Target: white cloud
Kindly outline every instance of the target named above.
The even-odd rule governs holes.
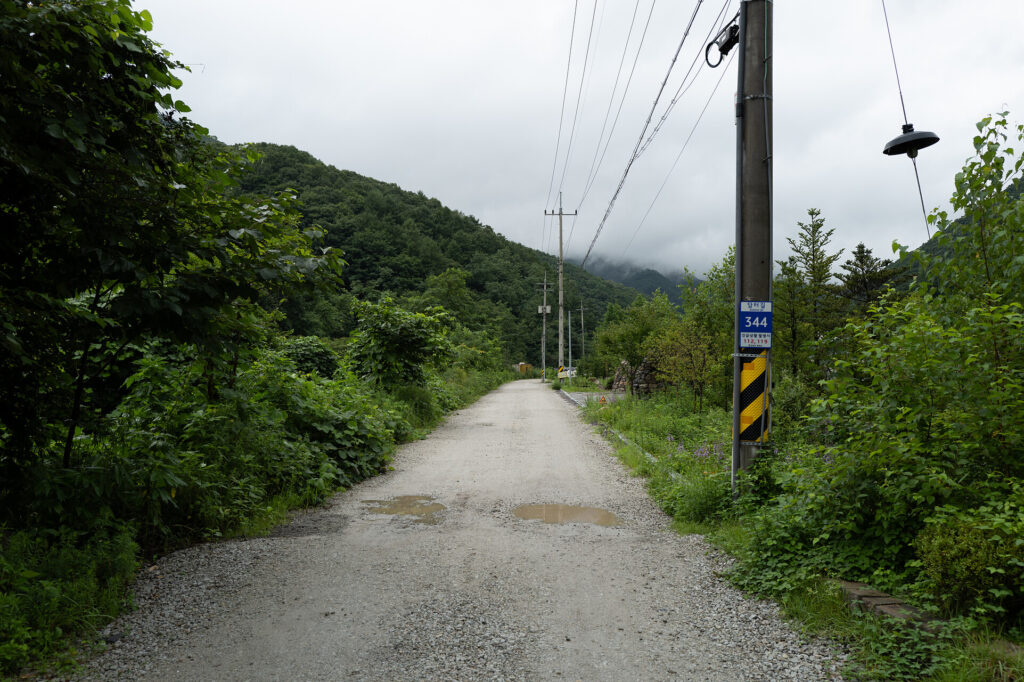
[[[226,142],[267,141],[294,145],[331,164],[426,193],[530,247],[558,250],[543,216],[551,176],[574,3],[533,0],[501,4],[456,0],[372,2],[137,0],[154,15],[154,37],[193,68],[179,96],[193,107],[192,117]],[[885,258],[894,239],[916,247],[926,237],[910,161],[881,155],[883,143],[899,134],[902,117],[880,2],[828,3],[812,0],[775,3],[774,102],[775,252],[782,259],[808,207],[818,207],[835,231],[834,245],[849,250],[861,241]],[[887,5],[908,113],[916,127],[935,131],[943,140],[918,158],[927,206],[946,206],[954,175],[970,152],[975,121],[1004,107],[1024,119],[1024,45],[1015,34],[1024,21],[1024,5],[1006,0],[971,2],[908,0]],[[634,234],[721,71],[704,70],[634,169],[593,251],[661,268],[703,270],[722,257],[734,234],[734,63],[661,196],[634,239]],[[569,252],[580,253],[588,246],[614,190],[694,5],[690,3],[658,4],[618,127],[588,199],[579,206],[633,10],[631,4],[599,0],[590,67],[564,187],[566,210],[580,209]],[[575,105],[591,3],[580,2],[562,145],[564,155]],[[705,3],[667,89],[669,96],[698,51],[719,3]],[[637,24],[645,20],[650,1],[641,0]],[[620,92],[634,53],[630,50]]]

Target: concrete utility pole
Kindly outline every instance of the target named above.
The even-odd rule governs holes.
[[[580,311],[581,335],[581,351],[580,355],[581,359],[585,356],[585,332],[583,312],[584,310],[582,299],[581,298]]]
[[[740,53],[736,110],[737,124],[736,293],[732,482],[735,494],[737,472],[749,466],[761,446],[767,441],[770,422],[768,407],[770,373],[772,266],[772,0],[742,0],[740,4],[739,29]],[[767,301],[767,317],[752,316],[751,311],[764,310]]]
[[[543,283],[538,285],[542,288],[543,294],[543,303],[538,312],[542,315],[541,359],[542,369],[542,383],[546,382],[546,316],[550,311],[550,306],[547,305],[546,298],[549,287],[546,278],[546,270],[545,273],[545,278]]]
[[[569,363],[568,367],[571,369],[573,367],[572,358],[571,328],[571,308],[568,312],[568,349]]]
[[[558,286],[559,310],[558,333],[558,359],[559,367],[564,366],[564,299],[563,276],[563,223],[562,219],[564,215],[578,215],[578,210],[571,213],[564,213],[562,209],[562,194],[560,191],[559,196],[559,209],[557,213],[545,210],[545,215],[553,216],[557,215],[559,219],[559,244],[558,267]]]

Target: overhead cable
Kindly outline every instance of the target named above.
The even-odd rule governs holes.
[[[597,5],[597,0],[594,0],[592,14],[583,64],[580,76],[580,86],[578,91],[574,115],[562,173],[558,188],[561,193],[564,183],[565,177],[570,160],[576,128],[577,121],[580,109],[581,101],[587,74],[587,66],[589,61],[590,49],[596,15]]]
[[[587,178],[584,191],[579,203],[582,204],[589,192],[600,168],[615,130],[627,94],[629,89],[651,20],[656,1],[652,2],[650,10],[639,42],[630,73],[623,91],[616,114],[606,141],[604,134],[613,104],[633,29],[640,0],[637,0],[630,24],[609,102],[595,152]],[[604,142],[604,147],[602,152],[602,142]]]
[[[726,70],[723,71],[689,133],[666,176],[626,246],[623,250],[623,254],[628,250],[649,215],[664,189],[695,132],[719,87],[735,54],[734,52],[729,58]]]
[[[638,157],[638,151],[644,139],[661,96],[666,86],[674,66],[689,34],[703,0],[698,0],[682,38],[674,54],[642,130],[638,138],[632,154],[626,166],[622,176],[597,229],[594,237],[580,265],[584,266],[614,206],[615,202],[623,187],[631,167]]]
[[[638,151],[638,156],[644,153],[660,130],[677,103],[693,84],[705,63],[702,59],[701,51],[699,50],[662,116]],[[720,27],[727,8],[732,0],[726,0],[704,40],[705,44]],[[696,72],[694,74],[694,67],[699,65]]]
[[[637,50],[630,73],[623,91],[617,112],[607,139],[604,144],[604,152],[600,150],[611,109],[614,103],[615,95],[632,33],[640,1],[636,1],[635,6],[620,62],[599,137],[595,152],[587,178],[584,184],[584,190],[579,202],[579,206],[583,204],[595,179],[611,140],[623,106],[650,23],[656,0],[652,0],[651,6]],[[578,216],[574,216],[566,243],[566,249],[572,242],[576,221]],[[600,162],[597,155],[600,151]]]
[[[562,99],[558,132],[551,176],[549,183],[549,191],[545,202],[545,206],[549,205],[554,184],[554,179],[558,161],[561,135],[564,121],[564,114],[566,97],[568,88],[574,38],[576,20],[578,5],[578,0],[574,1],[574,10],[573,19],[570,37],[569,51],[567,60],[566,73]]]

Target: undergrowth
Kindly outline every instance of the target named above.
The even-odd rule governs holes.
[[[844,673],[848,679],[879,680],[1020,680],[1024,664],[1021,650],[998,642],[1002,636],[1020,640],[1020,632],[1006,627],[991,628],[991,619],[953,618],[948,625],[931,630],[851,610],[836,582],[824,578],[829,564],[805,549],[799,534],[787,544],[766,546],[766,542],[787,542],[770,524],[782,523],[786,491],[794,478],[833,464],[820,449],[795,442],[763,453],[753,468],[739,477],[740,496],[733,501],[729,483],[729,421],[727,413],[692,414],[687,397],[663,394],[644,400],[629,398],[607,405],[588,404],[583,408],[586,418],[602,428],[615,446],[617,457],[637,475],[645,478],[653,499],[673,518],[673,529],[682,534],[698,534],[739,560],[728,579],[744,590],[775,599],[797,627],[808,634],[828,637],[849,647],[850,655]],[[933,580],[956,580],[967,569],[956,569],[957,550],[947,544],[957,537],[946,532],[921,548],[931,560]],[[788,509],[784,528],[812,530],[813,519],[806,512],[814,497]],[[878,572],[880,586],[909,596],[919,595],[914,586]],[[985,514],[990,531],[998,538],[1000,519],[1016,518],[1006,504],[1001,515],[991,508]],[[1010,546],[989,542],[987,552],[976,560],[982,564],[994,562],[992,552],[1010,552]],[[950,515],[947,526],[960,517]],[[989,579],[984,585],[1003,583]]]
[[[78,653],[70,646],[116,616],[131,601],[127,589],[141,561],[195,541],[263,535],[284,520],[292,509],[320,504],[331,495],[385,469],[397,444],[422,436],[449,413],[513,377],[506,371],[450,366],[442,370],[428,369],[422,383],[378,388],[356,377],[348,366],[319,343],[305,339],[280,352],[266,348],[233,378],[231,388],[212,396],[204,390],[202,362],[190,363],[179,353],[152,353],[141,359],[138,370],[126,383],[128,394],[104,420],[104,428],[78,436],[79,465],[65,470],[57,456],[40,457],[35,467],[27,471],[20,495],[8,490],[7,523],[0,526],[0,676],[16,673],[27,665],[53,669],[73,665]]]

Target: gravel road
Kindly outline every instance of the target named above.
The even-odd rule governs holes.
[[[631,477],[572,406],[536,380],[509,383],[451,417],[428,437],[400,448],[392,471],[335,497],[327,507],[301,514],[266,538],[208,544],[173,553],[143,572],[136,586],[137,610],[111,625],[104,633],[111,645],[84,669],[81,679],[212,680],[818,680],[837,679],[843,653],[829,642],[803,639],[781,620],[775,605],[745,598],[715,576],[729,563],[698,536],[681,537],[667,529],[669,519],[649,501],[641,481]],[[569,505],[588,509],[555,508],[523,509],[522,505]],[[581,513],[585,522],[549,522],[569,520]]]

